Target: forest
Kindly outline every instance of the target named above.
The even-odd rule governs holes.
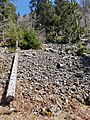
[[[11,47],[15,47],[16,41],[17,39],[19,42],[19,47],[22,49],[31,49],[29,48],[36,49],[40,49],[41,47],[41,41],[39,38],[39,34],[38,36],[37,31],[43,31],[46,42],[56,43],[61,44],[59,43],[68,44],[72,47],[69,49],[73,49],[72,46],[72,44],[76,44],[77,46],[77,52],[80,52],[80,54],[87,51],[85,46],[81,43],[83,43],[82,39],[85,38],[87,38],[87,42],[89,42],[89,19],[90,1],[88,0],[81,0],[77,2],[78,1],[72,0],[71,1],[65,0],[54,0],[53,2],[50,0],[30,0],[29,5],[30,10],[30,14],[28,15],[30,18],[30,22],[29,20],[26,27],[25,24],[20,24],[20,22],[18,22],[19,17],[20,19],[20,15],[18,12],[18,16],[15,12],[16,8],[9,0],[1,0],[0,5],[0,41],[1,41],[0,45],[3,46]],[[28,24],[31,23],[33,24]]]

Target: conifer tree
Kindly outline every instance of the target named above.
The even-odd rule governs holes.
[[[0,1],[2,5],[0,7],[2,18],[1,25],[0,25],[3,36],[2,34],[1,39],[3,39],[3,42],[5,42],[5,35],[7,31],[11,24],[12,21],[15,25],[15,23],[17,18],[16,16],[15,9],[16,9],[14,5],[7,0],[4,0]]]

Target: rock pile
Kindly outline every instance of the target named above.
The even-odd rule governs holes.
[[[22,81],[23,80],[28,80],[33,82],[31,83],[29,87],[30,91],[26,92],[30,94],[36,89],[40,90],[43,87],[47,94],[51,94],[50,93],[58,94],[64,101],[69,95],[69,97],[73,97],[77,98],[80,102],[87,104],[90,104],[90,56],[78,56],[74,53],[70,54],[68,54],[65,52],[66,46],[64,45],[58,45],[48,44],[50,45],[46,45],[44,49],[35,51],[36,50],[21,51],[19,56],[18,75],[18,79]],[[51,84],[52,88],[49,92],[47,86]],[[41,94],[43,94],[42,91]]]
[[[0,47],[0,83],[5,83],[6,81],[6,79],[7,81],[9,76],[12,63],[14,54],[13,53],[9,53],[7,50],[7,48],[4,48]]]
[[[45,44],[44,44],[42,50],[25,50],[19,51],[18,71],[17,78],[17,83],[16,98],[25,99],[23,106],[26,102],[28,104],[27,107],[25,106],[25,110],[29,106],[29,105],[34,104],[34,106],[31,111],[35,114],[40,113],[41,115],[45,115],[50,116],[53,114],[60,115],[61,111],[66,107],[66,104],[68,104],[69,100],[74,98],[81,102],[82,103],[88,105],[90,105],[90,56],[88,55],[79,56],[78,57],[76,53],[66,53],[65,50],[66,50],[68,46],[66,45]],[[3,63],[5,69],[5,73],[2,79],[2,71],[0,74],[0,82],[3,78],[4,82],[8,77],[10,72],[10,68],[12,63],[12,59],[14,55],[14,54],[9,53],[4,49],[6,48],[0,48],[0,66]],[[19,101],[17,104],[18,108],[20,108]],[[28,101],[28,102],[25,101],[29,100]]]

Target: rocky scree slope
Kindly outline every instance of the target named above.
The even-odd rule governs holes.
[[[23,80],[32,81],[32,85],[30,88],[32,87],[32,91],[33,91],[33,88],[36,87],[36,89],[41,89],[42,87],[46,89],[48,84],[52,84],[53,88],[49,93],[47,89],[47,91],[48,95],[51,92],[55,94],[59,94],[61,99],[65,100],[68,96],[70,97],[74,97],[80,101],[81,102],[86,104],[90,104],[90,56],[88,55],[85,56],[85,55],[81,57],[76,55],[75,53],[71,54],[67,54],[65,51],[66,47],[65,45],[57,45],[49,44],[48,46],[46,45],[45,49],[36,51],[32,50],[26,51],[21,51],[19,55],[18,75],[18,79],[22,81]],[[25,92],[29,94],[33,92]]]
[[[78,104],[78,101],[86,105],[90,105],[90,55],[78,56],[74,53],[66,53],[65,50],[68,46],[66,45],[45,44],[44,43],[42,50],[25,50],[19,51],[18,72],[17,77],[16,98],[16,100],[12,102],[10,107],[9,105],[9,110],[13,107],[24,114],[25,112],[28,113],[32,113],[35,115],[41,115],[50,117],[51,116],[61,116],[62,111],[66,111],[67,114],[65,114],[62,120],[74,120],[72,119],[81,120],[89,120],[90,116],[89,117],[90,114],[86,111],[78,113],[80,115],[75,114],[75,110],[79,112],[78,106],[82,106],[83,105],[76,105],[76,103]],[[7,52],[7,48],[0,48],[0,66],[1,64],[0,79],[1,83],[0,84],[0,92],[1,90],[0,98],[2,98],[2,96],[5,86],[6,80],[8,80],[8,77],[10,73],[10,69],[12,62],[13,57],[14,55],[13,53],[9,53]],[[70,115],[68,114],[74,114],[72,115],[68,116]],[[82,108],[86,110],[84,107]],[[43,119],[45,118],[41,118],[41,120]],[[54,118],[51,119],[54,120]],[[74,107],[77,106],[76,108]],[[71,109],[73,108],[74,110]]]

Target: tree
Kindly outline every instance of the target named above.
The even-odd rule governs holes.
[[[80,38],[79,34],[80,35],[82,31],[82,30],[80,26],[80,22],[81,16],[78,10],[78,4],[75,2],[71,2],[60,0],[55,0],[55,10],[56,14],[58,17],[58,21],[56,25],[57,27],[56,26],[57,35],[59,35],[59,33],[63,33],[62,34],[67,42],[70,41],[79,40]]]
[[[11,3],[7,0],[1,0],[0,3],[1,4],[0,9],[2,12],[3,18],[12,19],[14,19],[16,16],[15,11],[16,7]]]
[[[52,31],[54,23],[53,23],[55,15],[54,14],[54,9],[51,3],[50,2],[46,3],[48,2],[45,3],[41,3],[38,7],[37,12],[36,10],[37,16],[37,23],[41,25],[42,28],[45,28],[46,32],[46,34],[48,34]]]
[[[35,11],[36,17],[36,22],[38,26],[45,29],[46,31],[46,36],[60,36],[58,35],[62,34],[63,38],[66,39],[67,43],[69,41],[73,41],[77,39],[80,39],[80,35],[82,31],[81,27],[80,26],[80,22],[81,16],[78,9],[78,4],[74,1],[68,2],[70,1],[59,0],[55,0],[55,3],[53,4],[49,1],[51,0],[35,0],[30,2],[32,3],[32,4],[34,8],[33,10]]]
[[[18,32],[17,32],[15,27],[15,23],[12,22],[14,21],[10,21],[10,26],[9,24],[8,28],[5,29],[5,37],[7,45],[10,46],[15,47],[16,41],[17,39],[18,41]]]
[[[15,12],[16,8],[13,4],[8,2],[5,6],[5,8],[3,12],[4,17],[9,20],[12,20],[14,23],[16,21],[17,17]]]
[[[19,45],[21,49],[32,49],[30,48],[35,49],[39,49],[41,44],[40,43],[39,39],[36,34],[35,30],[32,28],[28,29],[30,30],[24,29],[23,32],[22,39],[20,40]]]
[[[16,31],[15,25],[12,21],[11,26],[10,25],[5,35],[6,39],[7,37],[6,45],[9,47],[15,47],[17,39],[19,43],[19,47],[22,49],[31,49],[29,48],[35,49],[39,49],[41,44],[40,43],[39,39],[36,34],[36,33],[33,28],[30,28],[29,30],[25,28],[23,28],[20,26],[17,27],[17,29]]]
[[[4,13],[6,1],[2,0],[0,2],[0,39],[1,41],[4,40],[4,30],[3,29],[4,25],[3,20],[4,22],[4,18],[3,11]]]
[[[11,26],[12,22],[15,23],[16,23],[16,21],[17,17],[15,11],[16,7],[11,3],[10,4],[9,0],[3,0],[1,1],[2,5],[1,7],[0,5],[0,9],[2,12],[1,11],[2,17],[1,26],[0,26],[2,33],[3,36],[1,36],[1,40],[3,37],[3,42],[5,42],[5,35],[8,30],[9,26]],[[5,31],[6,31],[6,32],[5,33]]]
[[[29,5],[29,6],[32,12],[34,9],[36,11],[41,3],[45,3],[50,1],[48,0],[30,0]]]
[[[30,6],[31,10],[33,10],[36,17],[35,18],[36,24],[35,22],[36,25],[34,26],[38,26],[40,28],[44,28],[46,32],[46,34],[48,34],[53,30],[51,30],[53,27],[53,23],[54,19],[53,21],[54,15],[54,8],[49,0],[32,0],[34,1],[31,0],[30,2]]]

